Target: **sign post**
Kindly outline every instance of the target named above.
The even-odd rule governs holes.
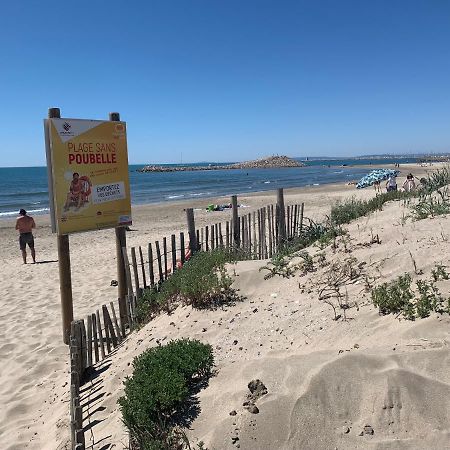
[[[49,117],[45,122],[50,197],[52,221],[52,230],[58,234],[58,248],[61,298],[63,323],[63,337],[65,344],[69,341],[70,324],[73,319],[72,291],[70,268],[69,234],[73,233],[110,228],[116,228],[116,247],[120,246],[120,256],[117,250],[117,262],[119,289],[119,301],[122,329],[126,320],[125,287],[124,267],[121,248],[126,245],[125,231],[122,227],[131,225],[131,207],[126,132],[126,123],[120,122],[119,113],[111,113],[108,121],[60,118],[59,108],[50,108]]]
[[[126,232],[124,227],[115,227],[116,243],[117,274],[118,288],[118,296],[120,320],[122,335],[125,336],[125,325],[128,321],[126,298],[127,291],[126,282],[126,274],[124,260],[121,249],[126,248]],[[110,112],[109,117],[110,121],[120,122],[120,114],[116,112]]]
[[[57,235],[57,242],[58,257],[59,271],[60,291],[61,303],[62,321],[63,335],[63,341],[65,344],[69,344],[71,323],[73,320],[73,302],[72,293],[71,270],[70,254],[69,235]],[[56,118],[60,118],[60,108],[49,108],[48,113],[49,119]],[[54,222],[52,218],[52,225]]]

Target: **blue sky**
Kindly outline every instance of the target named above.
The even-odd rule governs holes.
[[[106,119],[109,111],[119,111],[123,120],[128,122],[129,163],[166,162],[183,162],[245,160],[276,153],[294,156],[341,156],[393,152],[450,151],[450,2],[445,0],[401,1],[353,1],[341,0],[287,1],[203,0],[55,2],[19,1],[3,2],[0,18],[0,124],[2,166],[45,165],[42,121],[49,106],[59,106],[64,117]]]

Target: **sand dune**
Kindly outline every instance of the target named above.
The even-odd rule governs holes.
[[[331,307],[318,301],[317,286],[326,274],[326,267],[302,277],[265,279],[261,261],[237,263],[235,285],[246,298],[234,306],[215,311],[198,311],[181,306],[170,316],[162,315],[131,336],[99,368],[99,375],[83,388],[86,406],[87,442],[93,449],[126,448],[127,441],[116,402],[122,391],[122,381],[131,371],[130,360],[148,347],[179,337],[192,337],[211,343],[215,352],[217,374],[199,395],[201,411],[188,434],[193,442],[203,440],[210,449],[233,449],[238,442],[241,449],[416,448],[450,449],[449,409],[449,317],[437,315],[413,322],[378,315],[362,282],[348,286],[349,298],[358,301],[358,307],[348,310],[349,321],[334,321]],[[22,266],[12,223],[2,222],[0,229],[3,246],[0,254],[2,297],[0,301],[0,357],[2,361],[0,392],[0,449],[68,449],[68,353],[61,340],[58,284],[55,241],[48,227],[48,219],[38,218],[37,243],[38,259],[50,261],[44,264]],[[449,217],[414,222],[404,219],[405,209],[396,202],[377,213],[349,224],[351,255],[362,261],[375,284],[414,270],[414,262],[427,276],[436,263],[450,264]],[[79,318],[115,297],[116,291],[109,283],[115,276],[114,243],[111,230],[71,236],[75,314]],[[142,245],[184,228],[186,203],[134,208],[136,233],[128,233],[128,245]],[[354,192],[353,187],[339,187],[287,191],[286,202],[305,201],[307,216],[324,217],[333,201],[354,194],[364,198],[374,195],[372,190]],[[256,378],[263,380],[269,393],[257,401],[260,414],[250,414],[243,407],[249,381]],[[244,197],[241,202],[250,206],[249,210],[274,201],[273,193]],[[195,212],[199,226],[227,219],[229,213]],[[335,254],[329,247],[325,251],[327,261],[333,261],[347,256],[342,245]],[[364,247],[373,233],[378,233],[382,243]],[[449,282],[438,282],[442,293],[450,294]],[[375,433],[359,436],[365,425],[370,425]],[[189,205],[199,208],[205,201]],[[231,410],[237,410],[237,416],[228,415]]]

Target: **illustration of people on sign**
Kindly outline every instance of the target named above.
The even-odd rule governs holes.
[[[87,176],[81,176],[76,172],[72,174],[72,178],[64,207],[64,211],[68,211],[70,207],[75,206],[77,210],[85,204],[89,202],[89,198],[91,191],[92,184],[90,180]]]

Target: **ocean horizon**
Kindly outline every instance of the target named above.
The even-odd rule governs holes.
[[[397,163],[416,163],[418,158],[399,158],[361,159],[350,158],[329,160],[312,160],[296,159],[305,162],[306,166],[298,168],[242,169],[225,170],[157,173],[140,173],[136,171],[146,164],[134,164],[129,166],[132,205],[146,204],[222,196],[272,190],[283,187],[287,188],[316,186],[333,183],[357,181],[369,171],[360,165],[382,166]],[[44,165],[36,167],[12,167],[0,168],[0,218],[15,217],[21,207],[29,212],[36,215],[49,213],[47,169]],[[222,165],[227,163],[207,162],[186,164],[156,164],[163,166],[183,166]]]

